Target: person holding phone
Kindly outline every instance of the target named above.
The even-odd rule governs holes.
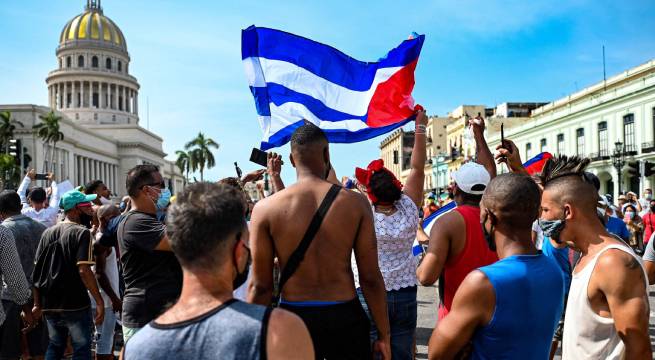
[[[639,215],[637,210],[635,206],[631,204],[626,206],[624,213],[624,221],[630,233],[628,244],[638,253],[643,253],[643,235],[644,225],[642,219]]]
[[[57,188],[57,184],[54,180],[54,176],[52,173],[44,174],[37,174],[34,169],[30,169],[24,178],[17,191],[20,197],[23,208],[21,213],[43,224],[48,227],[50,227],[56,224],[59,211],[60,194]],[[42,187],[34,187],[27,194],[27,190],[32,182],[43,178],[45,174],[45,180],[51,181],[51,187],[52,191],[49,203],[46,190]]]

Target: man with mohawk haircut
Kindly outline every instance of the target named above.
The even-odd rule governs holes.
[[[556,159],[551,159],[545,166],[541,176],[544,191],[541,200],[542,213],[540,223],[545,235],[559,242],[564,242],[582,254],[574,269],[567,305],[567,316],[565,321],[562,359],[652,359],[648,329],[649,307],[647,295],[647,277],[640,259],[626,244],[607,232],[597,215],[596,208],[598,195],[591,179],[585,169],[589,163],[589,159],[561,156]]]

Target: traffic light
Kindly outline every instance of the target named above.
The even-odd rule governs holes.
[[[20,141],[16,139],[10,139],[9,142],[9,155],[11,155],[18,159],[19,159],[19,155]]]
[[[630,177],[640,177],[639,168],[639,162],[637,161],[633,161],[631,162],[627,162],[626,164],[625,171],[629,176]]]
[[[653,175],[655,175],[655,163],[653,162],[645,161],[644,164],[644,175],[645,177],[649,177]]]

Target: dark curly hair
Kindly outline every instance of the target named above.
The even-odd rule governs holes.
[[[379,202],[388,203],[393,203],[400,200],[402,193],[401,189],[398,189],[394,184],[393,180],[394,180],[393,176],[390,172],[386,171],[380,171],[375,173],[371,176],[369,186],[370,186],[370,190]]]

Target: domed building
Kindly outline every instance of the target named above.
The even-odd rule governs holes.
[[[58,37],[59,44],[56,50],[56,69],[50,72],[46,79],[49,106],[30,105],[0,105],[0,111],[10,111],[14,119],[22,122],[24,126],[15,132],[24,152],[29,154],[30,163],[22,163],[24,168],[34,168],[38,171],[54,170],[58,181],[69,180],[75,185],[80,185],[96,179],[101,179],[112,189],[116,196],[125,195],[125,175],[130,168],[140,164],[157,164],[172,191],[180,190],[183,185],[183,177],[173,162],[165,160],[161,137],[139,126],[139,84],[136,78],[129,73],[131,59],[128,52],[126,38],[117,24],[104,14],[100,0],[88,0],[84,11],[67,22]],[[32,126],[41,122],[41,118],[52,110],[61,118],[60,129],[64,134],[64,140],[57,143],[56,148],[46,146],[32,131]]]

